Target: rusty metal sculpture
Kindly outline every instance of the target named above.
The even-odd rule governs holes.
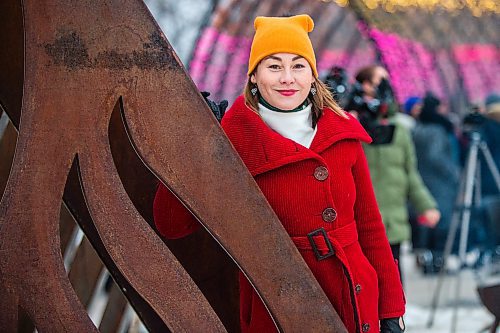
[[[344,332],[345,328],[249,174],[183,69],[170,46],[141,1],[100,1],[26,0],[21,3],[13,0],[1,2],[0,9],[5,13],[24,14],[24,76],[21,114],[16,110],[19,94],[1,93],[9,101],[3,102],[10,117],[20,128],[12,169],[0,207],[0,329],[7,332],[16,331],[18,306],[25,310],[40,332],[88,332],[97,331],[79,302],[65,273],[59,248],[58,215],[62,197],[72,200],[74,211],[85,202],[89,215],[81,219],[95,223],[82,226],[131,303],[139,308],[139,314],[147,318],[148,314],[140,311],[149,307],[171,331],[225,331],[224,326],[190,277],[136,209],[119,178],[110,147],[109,131],[113,110],[119,108],[132,144],[140,158],[185,204],[246,274],[264,300],[279,329],[289,331]],[[2,53],[2,72],[13,70],[6,65],[20,60],[10,58]],[[2,30],[2,40],[23,36],[14,25],[15,35]],[[8,82],[2,81],[1,90],[6,91]],[[81,184],[70,181],[78,177]]]

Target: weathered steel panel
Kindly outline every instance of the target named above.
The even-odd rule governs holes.
[[[0,283],[0,296],[2,301],[0,303],[0,327],[2,331],[7,333],[14,332],[18,332],[18,302],[16,296],[8,290],[5,286]]]
[[[120,285],[131,302],[143,300],[174,331],[224,331],[224,327],[190,278],[135,208],[118,175],[110,148],[109,125],[112,112],[119,97],[123,99],[123,114],[134,147],[145,164],[178,195],[249,277],[283,330],[345,331],[338,317],[241,161],[225,136],[144,5],[139,1],[94,1],[68,2],[60,0],[24,1],[25,60],[23,105],[20,130],[13,167],[0,208],[0,281],[33,319],[40,332],[96,331],[71,287],[62,264],[58,232],[59,207],[63,193],[76,197],[80,196],[76,175],[80,178],[88,210],[94,224],[82,225],[82,229],[91,235],[97,249],[112,274],[122,279]],[[87,214],[85,209],[72,209],[81,204],[81,199],[67,204],[73,212]],[[48,294],[57,302],[45,302]],[[256,252],[255,239],[260,243]]]

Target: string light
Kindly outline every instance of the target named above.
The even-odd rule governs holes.
[[[487,13],[500,14],[500,1],[496,0],[358,0],[361,2],[369,9],[374,9],[381,8],[389,12],[394,12],[398,10],[404,10],[411,7],[423,9],[431,11],[441,8],[450,11],[454,11],[461,10],[465,8],[469,9],[474,16],[480,16]],[[320,0],[324,2],[333,2],[343,7],[347,6],[349,4],[349,0]]]

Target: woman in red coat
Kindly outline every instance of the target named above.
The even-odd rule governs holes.
[[[315,56],[308,34],[315,24],[307,14],[290,17],[258,17],[254,24],[256,30],[249,59],[248,80],[244,94],[237,99],[221,121],[223,128],[336,310],[349,332],[401,332],[400,318],[404,313],[404,296],[396,265],[392,256],[375,198],[361,142],[371,142],[370,138],[358,122],[342,110],[334,101],[327,88],[318,78]],[[190,234],[200,225],[165,187],[160,185],[154,203],[155,222],[161,234],[169,238],[178,238]],[[240,273],[240,316],[242,332],[275,332],[276,328],[260,299],[244,276]]]

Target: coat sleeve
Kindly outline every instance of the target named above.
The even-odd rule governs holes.
[[[184,237],[194,232],[200,227],[200,223],[195,218],[175,196],[167,187],[160,183],[158,186],[153,205],[153,212],[154,222],[156,227],[162,236],[171,239],[175,239]]]
[[[437,204],[433,197],[423,182],[419,172],[418,173],[415,149],[412,139],[408,131],[399,126],[397,130],[403,131],[402,136],[405,139],[402,141],[405,154],[405,167],[408,179],[408,196],[410,203],[414,206],[418,213],[421,213],[428,209],[436,208]]]
[[[393,257],[379,210],[377,204],[370,176],[367,161],[361,143],[357,142],[357,159],[352,169],[356,190],[356,201],[354,207],[354,213],[357,226],[359,242],[364,253],[368,260],[376,271],[378,276],[379,296],[379,319],[397,317],[404,315],[405,310],[405,300],[402,285],[399,277],[398,268]]]

